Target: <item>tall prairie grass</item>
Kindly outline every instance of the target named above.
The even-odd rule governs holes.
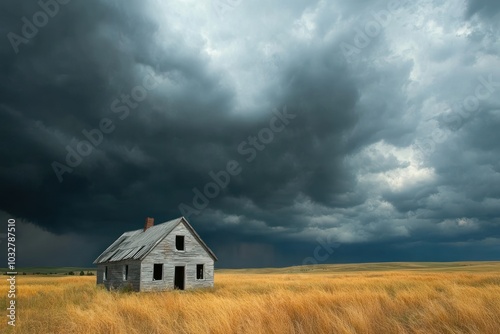
[[[366,333],[500,333],[500,274],[494,272],[472,273],[462,272],[378,271],[342,273],[325,271],[321,273],[265,273],[238,271],[223,271],[216,274],[215,288],[191,291],[172,291],[153,293],[131,293],[109,292],[95,285],[95,277],[52,277],[18,276],[17,315],[16,327],[7,326],[7,317],[3,315],[0,330],[7,333],[43,334],[48,333],[66,334],[203,333]],[[0,284],[0,291],[2,310],[7,306],[7,284]]]

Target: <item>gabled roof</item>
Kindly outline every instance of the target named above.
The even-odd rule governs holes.
[[[103,252],[93,263],[98,264],[134,259],[135,260],[142,260],[179,224],[183,222],[188,229],[200,244],[215,261],[219,260],[215,255],[203,241],[184,217],[181,217],[176,219],[150,227],[145,231],[142,229],[126,232],[124,233]]]

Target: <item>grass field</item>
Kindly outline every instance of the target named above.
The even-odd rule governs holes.
[[[175,291],[156,293],[128,293],[110,292],[95,286],[95,276],[17,276],[17,316],[16,327],[7,326],[7,317],[3,316],[0,332],[37,334],[56,333],[66,334],[79,333],[251,333],[500,333],[500,263],[490,262],[464,263],[414,263],[327,265],[273,269],[217,270],[215,288],[195,291]],[[0,303],[6,315],[7,283],[0,285]]]

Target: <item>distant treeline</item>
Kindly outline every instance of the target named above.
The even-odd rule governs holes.
[[[96,268],[69,267],[21,267],[16,269],[17,275],[73,275],[88,276],[92,276],[96,274]],[[6,275],[12,271],[5,268],[0,268],[0,274]]]
[[[59,272],[27,272],[29,273],[23,272],[17,272],[17,275],[28,275],[26,274],[35,275],[77,275],[74,271],[71,271],[67,272],[63,272],[65,273]],[[84,271],[80,271],[78,275],[83,276],[91,276],[95,275],[94,272],[90,271],[88,271],[85,273]],[[3,275],[9,275],[9,273],[8,272],[4,272]]]

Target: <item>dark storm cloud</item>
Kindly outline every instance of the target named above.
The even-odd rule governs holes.
[[[120,33],[134,35],[137,40],[136,46],[140,47],[144,37],[149,36],[152,30],[147,22],[134,29],[109,6],[90,7],[76,1],[65,6],[27,45],[21,45],[19,54],[15,55],[9,45],[2,45],[2,63],[11,65],[2,67],[2,90],[4,98],[2,102],[2,154],[9,157],[6,168],[2,174],[2,182],[5,190],[2,194],[2,201],[11,213],[38,221],[49,229],[58,226],[71,229],[73,225],[67,222],[68,216],[60,211],[74,203],[88,201],[90,183],[86,177],[79,175],[67,179],[67,183],[56,185],[53,178],[54,174],[45,167],[64,154],[64,146],[81,133],[82,129],[94,125],[106,110],[105,106],[110,104],[109,98],[120,91],[120,86],[110,86],[109,82],[133,81],[133,74],[129,69],[135,62],[119,50],[117,41]],[[18,10],[3,14],[12,17],[29,16],[41,9],[36,6],[19,6]],[[22,21],[13,22],[9,29],[16,32],[20,30]],[[116,26],[120,29],[106,29],[106,25]],[[120,72],[121,65],[126,70]]]
[[[405,1],[379,24],[377,20],[390,9],[388,2],[315,2],[259,3],[243,1],[220,17],[209,5],[192,2],[164,3],[152,1],[131,4],[114,1],[85,2],[74,0],[67,3],[27,43],[18,44],[18,53],[6,36],[0,47],[0,151],[2,155],[0,210],[25,221],[25,230],[43,234],[48,241],[62,245],[96,243],[79,261],[88,263],[123,231],[141,227],[145,216],[166,220],[180,215],[179,204],[193,206],[194,188],[203,192],[213,173],[226,169],[228,161],[238,161],[241,170],[204,209],[188,218],[221,258],[221,266],[300,264],[316,249],[318,236],[326,235],[343,245],[325,261],[432,259],[431,253],[413,254],[423,244],[444,253],[439,259],[454,259],[458,249],[494,248],[491,240],[498,238],[500,190],[496,187],[498,176],[498,94],[482,100],[476,113],[455,107],[474,95],[479,76],[493,75],[494,87],[499,80],[497,29],[486,24],[496,9],[496,2],[472,1],[461,7],[445,1],[414,5]],[[103,119],[109,119],[114,127],[89,154],[59,181],[52,163],[66,164],[67,147],[77,151],[86,131],[99,129]],[[23,16],[30,20],[41,9],[37,3],[1,4],[1,34],[22,34]],[[250,143],[285,110],[293,116],[261,150]],[[41,263],[55,252],[49,247],[35,257],[26,249],[26,262]],[[341,43],[359,47],[355,58],[347,58]],[[153,81],[140,102],[132,96]],[[375,23],[380,25],[376,33],[367,29]],[[492,256],[485,249],[477,258]],[[389,256],[397,249],[402,258]],[[57,263],[68,265],[66,257]]]

